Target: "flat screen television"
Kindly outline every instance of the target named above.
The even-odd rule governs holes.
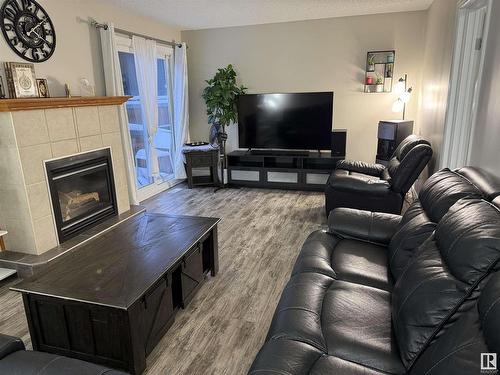
[[[333,92],[313,92],[309,93],[287,93],[253,94],[241,95],[238,99],[238,114],[239,148],[247,148],[311,150],[329,150],[331,145],[332,120],[333,116]]]

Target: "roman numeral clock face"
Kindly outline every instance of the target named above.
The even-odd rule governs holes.
[[[46,11],[34,0],[5,0],[0,10],[0,26],[7,42],[12,49],[20,56],[24,59],[33,62],[43,62],[50,58],[55,49],[56,39],[54,27]]]

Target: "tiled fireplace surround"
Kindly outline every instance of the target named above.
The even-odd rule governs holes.
[[[0,165],[0,227],[10,232],[5,238],[7,250],[32,254],[41,254],[58,245],[57,235],[52,212],[46,178],[44,160],[63,157],[104,147],[111,147],[118,211],[122,213],[130,209],[126,173],[119,126],[118,105],[94,106],[37,110],[28,110],[0,113],[0,154],[2,158]]]

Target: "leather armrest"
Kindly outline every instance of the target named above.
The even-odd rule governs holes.
[[[365,174],[373,176],[380,177],[382,173],[386,168],[386,167],[380,164],[367,163],[360,161],[342,160],[337,163],[336,168],[338,169],[342,169]]]
[[[334,189],[350,192],[354,194],[367,194],[381,196],[391,193],[391,186],[388,181],[375,178],[371,179],[369,178],[365,178],[353,175],[336,175],[329,179],[328,184]]]
[[[24,350],[25,350],[25,347],[23,341],[18,338],[6,335],[0,334],[0,359],[2,359],[12,353],[17,351]]]
[[[380,244],[387,245],[396,232],[402,216],[392,214],[360,210],[348,208],[337,208],[332,210],[328,217],[329,233],[345,238],[353,238],[364,241]]]

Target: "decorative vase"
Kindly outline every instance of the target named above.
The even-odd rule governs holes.
[[[372,85],[374,84],[374,80],[373,77],[369,76],[367,76],[366,79],[366,84],[368,85]]]
[[[379,93],[383,92],[383,86],[384,88],[383,84],[377,84],[376,87],[376,92]]]

